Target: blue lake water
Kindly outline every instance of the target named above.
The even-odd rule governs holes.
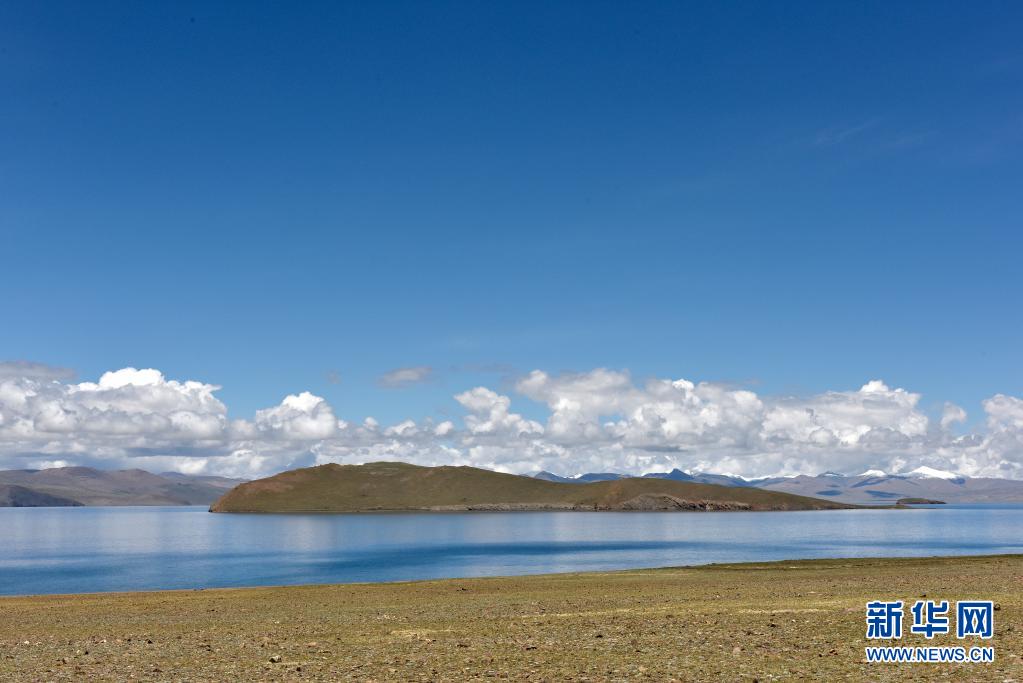
[[[200,507],[0,508],[0,595],[401,580],[637,568],[728,562],[834,557],[953,555],[1023,552],[1023,505],[949,506],[903,510],[863,510],[798,512],[616,513],[549,512],[326,515],[268,515],[212,514]]]

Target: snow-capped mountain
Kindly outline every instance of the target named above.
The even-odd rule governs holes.
[[[907,476],[915,478],[934,478],[950,480],[961,479],[960,475],[954,473],[925,466],[921,466],[907,473]]]
[[[892,475],[878,469],[869,469],[858,475],[849,476],[829,471],[818,475],[802,475],[748,480],[734,476],[675,470],[662,473],[651,473],[644,476],[729,486],[754,487],[851,503],[867,504],[892,503],[902,498],[925,498],[939,500],[949,503],[1023,503],[1023,481],[992,478],[973,478],[926,466],[921,466],[909,472]],[[548,472],[542,472],[533,476],[554,481],[582,483],[623,478],[629,476],[617,473],[594,473],[572,478],[559,477]]]
[[[742,478],[730,475],[695,472],[691,473],[676,469],[669,472],[649,473],[642,477],[647,478],[655,478],[730,486],[745,487],[755,485]],[[627,478],[632,475],[616,473],[588,473],[573,477],[563,477],[544,470],[531,475],[536,478],[564,483],[585,483],[620,479]]]

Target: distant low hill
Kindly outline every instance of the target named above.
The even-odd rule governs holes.
[[[831,499],[851,503],[893,503],[904,498],[919,498],[934,499],[950,503],[1023,503],[1023,481],[991,478],[970,478],[933,470],[902,475],[894,475],[876,472],[855,476],[831,474],[768,479],[753,484],[771,490]]]
[[[340,512],[434,510],[804,510],[837,509],[851,507],[837,502],[751,488],[729,487],[653,478],[629,478],[580,484],[556,482],[468,467],[426,467],[394,462],[381,462],[362,465],[331,464],[289,471],[267,478],[239,484],[210,507],[212,512]]]
[[[894,504],[905,498],[935,499],[950,503],[1023,503],[1023,481],[993,478],[973,478],[924,467],[907,474],[888,474],[875,469],[854,477],[832,472],[817,475],[806,475],[753,479],[748,480],[733,476],[695,472],[688,473],[677,469],[667,472],[647,474],[643,477],[748,488],[752,487],[855,504]],[[575,477],[564,477],[548,472],[540,472],[533,475],[537,479],[576,484],[587,482],[619,480],[628,476],[616,473],[590,473]]]
[[[0,507],[60,507],[81,506],[82,504],[73,500],[40,492],[22,486],[6,484],[0,484]]]
[[[185,475],[177,473],[154,474],[140,469],[108,471],[85,467],[63,467],[38,470],[12,470],[0,471],[0,487],[12,487],[16,490],[0,496],[0,506],[52,506],[65,505],[112,506],[135,505],[208,505],[242,480],[218,477]]]

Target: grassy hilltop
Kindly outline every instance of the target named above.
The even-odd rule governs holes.
[[[425,467],[393,462],[381,462],[362,465],[331,464],[294,470],[238,485],[210,507],[212,512],[336,512],[430,510],[811,510],[851,508],[855,506],[819,499],[752,488],[729,487],[668,480],[635,478],[584,484],[566,484],[468,467]]]

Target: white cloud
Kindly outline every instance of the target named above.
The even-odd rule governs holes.
[[[74,379],[76,374],[72,369],[52,366],[44,364],[20,360],[22,361],[0,361],[0,380],[9,379],[32,379],[45,381],[50,380],[59,380],[64,381]]]
[[[967,414],[965,410],[959,406],[948,402],[944,406],[941,419],[940,424],[943,429],[948,429],[954,424],[964,422],[967,418]]]
[[[543,434],[543,427],[537,422],[525,419],[521,415],[509,412],[510,399],[484,387],[478,387],[469,391],[456,395],[455,399],[469,411],[464,420],[469,433],[474,436],[495,435],[518,437]]]
[[[394,459],[431,465],[466,464],[519,473],[547,469],[568,475],[597,470],[642,473],[675,467],[752,476],[839,471],[853,473],[871,469],[905,473],[921,466],[967,474],[1023,478],[1023,400],[998,393],[982,403],[987,419],[982,432],[956,436],[948,428],[965,420],[966,411],[951,403],[933,418],[920,409],[920,395],[873,379],[858,389],[805,396],[771,396],[714,383],[655,378],[636,383],[627,372],[604,369],[556,375],[535,371],[518,380],[516,392],[547,407],[543,422],[514,410],[512,398],[481,385],[453,396],[465,412],[460,419],[404,421],[384,426],[371,417],[349,422],[339,418],[326,400],[307,391],[285,397],[278,405],[257,411],[251,419],[228,419],[227,408],[216,396],[217,384],[166,379],[158,370],[127,368],[103,374],[98,381],[75,383],[33,364],[4,364],[0,380],[0,467],[26,467],[46,462],[257,476],[312,463]]]
[[[764,418],[761,435],[765,442],[779,445],[798,444],[839,448],[886,441],[921,437],[928,432],[929,419],[916,408],[921,396],[899,389],[891,389],[879,380],[872,380],[854,392],[828,392],[807,398],[788,398],[773,401]]]
[[[377,380],[382,386],[396,388],[418,383],[424,382],[431,378],[433,374],[433,369],[428,366],[418,366],[412,367],[398,368],[385,373]]]
[[[328,439],[334,435],[338,429],[338,421],[330,405],[322,398],[306,392],[296,395],[290,395],[284,398],[280,405],[270,408],[257,411],[254,420],[254,426],[259,433],[270,438],[292,441],[304,441]]]
[[[1015,397],[998,394],[983,402],[983,407],[988,416],[988,424],[992,431],[1002,432],[1023,430],[1023,400]]]
[[[213,395],[220,387],[204,383],[168,381],[157,370],[126,369],[104,374],[98,383],[67,384],[54,380],[42,380],[30,377],[0,380],[0,444],[7,446],[13,444],[26,450],[34,448],[59,448],[62,441],[70,440],[87,450],[91,444],[100,449],[132,446],[142,441],[169,446],[185,441],[222,438],[226,425],[226,407]]]

